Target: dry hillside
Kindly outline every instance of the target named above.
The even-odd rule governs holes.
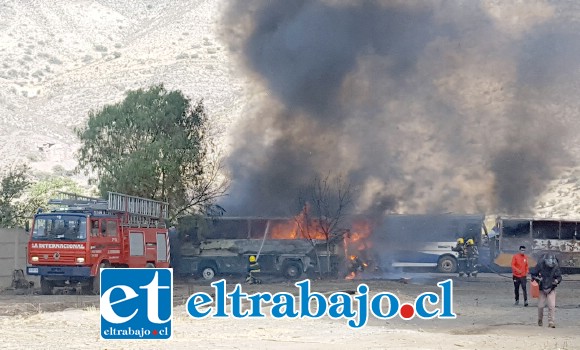
[[[0,169],[22,161],[27,162],[38,172],[61,172],[75,167],[74,153],[78,145],[72,129],[84,122],[88,111],[122,99],[125,91],[161,82],[171,89],[180,89],[195,100],[203,98],[211,115],[224,132],[248,108],[250,77],[234,68],[234,58],[228,51],[226,44],[218,39],[220,16],[226,1],[159,1],[141,0],[127,2],[110,0],[76,1],[0,2]],[[507,101],[515,97],[509,95],[511,80],[505,76],[515,75],[510,65],[496,65],[492,59],[482,56],[476,60],[468,41],[457,44],[434,40],[435,49],[429,52],[439,55],[438,48],[456,47],[458,54],[443,55],[439,64],[443,67],[471,58],[474,65],[460,64],[452,75],[446,75],[438,80],[441,95],[462,108],[458,112],[473,119],[481,112],[492,115],[503,113]],[[506,38],[515,38],[548,19],[561,18],[573,21],[580,13],[574,1],[539,1],[531,5],[506,3],[484,0],[480,6],[488,18]],[[567,165],[546,189],[536,206],[538,215],[561,216],[580,216],[580,205],[576,200],[580,171]],[[564,100],[541,106],[544,110],[574,121],[577,109],[562,107]],[[482,142],[494,142],[484,137],[498,125],[481,125]],[[463,13],[458,12],[456,18],[458,23]],[[477,37],[477,30],[470,35]]]
[[[161,82],[171,89],[179,89],[195,100],[203,98],[212,116],[222,124],[231,120],[240,102],[240,83],[230,70],[227,53],[214,34],[220,1],[139,1],[123,2],[102,0],[93,1],[1,2],[0,7],[0,131],[0,165],[4,166],[27,160],[38,171],[50,172],[56,164],[71,170],[75,165],[73,154],[77,146],[73,128],[83,123],[89,110],[120,100],[128,89],[144,87]]]

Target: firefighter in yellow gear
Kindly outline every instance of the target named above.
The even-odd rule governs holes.
[[[257,260],[256,256],[251,255],[249,258],[248,274],[246,279],[246,283],[251,284],[259,284],[262,282],[255,276],[260,273],[260,266]]]
[[[467,255],[466,246],[465,242],[463,238],[458,238],[457,241],[456,246],[451,248],[454,251],[458,253],[457,261],[458,265],[457,267],[459,276],[463,276],[466,272],[467,268]]]
[[[468,239],[465,245],[466,247],[467,268],[466,271],[467,276],[476,277],[478,272],[478,261],[479,255],[478,248],[473,239]]]

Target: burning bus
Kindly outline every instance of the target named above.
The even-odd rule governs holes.
[[[458,238],[473,239],[476,245],[482,247],[482,237],[485,229],[484,222],[485,215],[435,214],[412,214],[408,215],[396,214],[390,214],[374,222],[359,217],[353,221],[353,233],[345,239],[345,246],[351,261],[352,270],[358,268],[358,272],[386,272],[396,268],[425,267],[436,268],[439,272],[448,273],[453,273],[457,271],[457,253],[451,250]],[[353,278],[357,271],[351,271],[349,278]],[[362,268],[359,261],[363,262]]]
[[[390,271],[394,268],[429,267],[445,273],[457,272],[457,253],[451,249],[456,243],[457,238],[472,239],[483,249],[484,215],[469,215],[447,214],[429,215],[425,214],[407,215],[390,214],[378,219],[361,216],[353,216],[349,218],[348,230],[327,241],[327,236],[317,228],[316,222],[306,220],[301,214],[293,218],[227,217],[198,217],[194,216],[181,218],[179,224],[179,242],[173,245],[172,264],[177,276],[194,276],[210,280],[219,275],[240,275],[245,273],[249,256],[257,255],[263,274],[283,276],[291,280],[297,280],[305,274],[309,276],[324,275],[352,279],[363,274],[370,276]]]
[[[212,217],[191,216],[181,218],[178,227],[178,249],[173,249],[172,264],[177,276],[197,276],[209,281],[220,275],[245,275],[249,256],[256,256],[261,266],[261,273],[265,275],[282,276],[290,280],[297,280],[305,274],[310,276],[321,275],[335,275],[339,274],[342,250],[340,241],[327,240],[325,235],[316,229],[315,221],[305,220],[299,216],[292,218],[226,217]]]

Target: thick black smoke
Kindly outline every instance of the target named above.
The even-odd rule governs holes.
[[[574,85],[580,61],[578,25],[564,22],[550,6],[516,9],[513,15],[519,18],[519,27],[510,27],[514,19],[485,2],[424,2],[420,5],[399,1],[232,1],[223,19],[224,36],[239,59],[240,67],[252,80],[250,103],[232,135],[233,151],[228,160],[233,183],[228,202],[222,203],[232,215],[288,215],[300,190],[316,176],[331,173],[346,175],[354,187],[357,211],[444,212],[468,212],[502,210],[512,213],[531,211],[536,197],[544,188],[562,157],[566,118],[579,109]]]
[[[497,204],[500,209],[509,213],[533,212],[534,200],[546,188],[546,183],[555,176],[559,166],[574,164],[577,159],[571,159],[570,148],[565,146],[572,141],[568,136],[578,128],[578,124],[573,122],[577,117],[580,105],[575,95],[580,92],[578,88],[580,49],[579,25],[564,18],[556,18],[537,27],[527,36],[515,44],[517,48],[516,64],[517,72],[516,86],[514,100],[505,117],[507,121],[505,129],[500,131],[494,138],[502,146],[493,153],[490,168],[496,177],[495,188]],[[580,15],[576,10],[576,16]]]

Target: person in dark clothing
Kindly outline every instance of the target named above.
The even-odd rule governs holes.
[[[458,256],[457,260],[458,264],[458,273],[460,277],[464,275],[466,273],[467,267],[467,254],[466,249],[463,238],[459,238],[455,247],[451,247],[452,251],[458,252]]]
[[[474,240],[470,238],[467,240],[465,249],[466,253],[467,265],[466,273],[468,277],[471,276],[476,278],[478,271],[478,266],[479,252],[477,247],[475,244]]]
[[[357,256],[353,255],[350,258],[349,273],[353,273],[356,274],[359,272],[363,272],[365,269],[365,265],[361,259]]]
[[[550,328],[555,328],[555,326],[556,287],[561,283],[562,279],[561,271],[557,259],[554,254],[549,253],[540,260],[531,272],[531,276],[539,285],[540,292],[538,304],[538,325],[543,326],[543,310],[546,303],[548,304],[548,320]]]

